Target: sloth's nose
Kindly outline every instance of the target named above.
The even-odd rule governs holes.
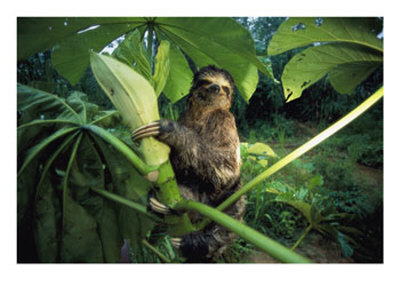
[[[219,93],[220,91],[220,86],[216,84],[212,84],[209,88],[210,91],[214,93]]]

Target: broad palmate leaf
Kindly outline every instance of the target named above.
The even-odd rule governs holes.
[[[22,59],[38,51],[43,51],[53,47],[52,60],[56,70],[73,84],[77,83],[89,64],[89,50],[100,51],[110,43],[119,37],[137,28],[145,29],[150,25],[154,28],[158,40],[168,40],[171,44],[171,73],[165,87],[167,95],[174,101],[188,93],[191,79],[191,72],[186,63],[181,60],[186,55],[200,67],[210,64],[214,64],[228,70],[234,78],[239,91],[245,100],[249,100],[256,88],[258,81],[258,69],[273,79],[270,68],[260,61],[256,55],[253,41],[249,32],[245,29],[232,18],[68,18],[18,18],[18,58]],[[179,86],[187,88],[183,95],[181,90],[174,94],[172,90],[176,76],[180,73],[184,76],[179,79]],[[173,65],[178,62],[177,68]]]
[[[383,63],[383,41],[378,38],[379,30],[379,25],[376,18],[290,18],[282,24],[277,32],[273,37],[268,48],[269,55],[275,55],[296,48],[311,45],[312,46],[295,55],[285,67],[282,76],[282,83],[286,100],[290,101],[299,98],[304,90],[327,74],[332,85],[339,93],[351,94],[354,88],[364,80]]]

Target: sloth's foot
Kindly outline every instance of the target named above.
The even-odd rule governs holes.
[[[164,215],[173,214],[173,210],[172,210],[167,206],[158,201],[157,199],[153,197],[149,197],[148,206],[149,204],[150,210],[151,210],[161,215]],[[181,245],[182,238],[176,237],[171,237],[170,240],[173,247],[179,250]]]
[[[176,237],[171,237],[170,240],[173,247],[179,250],[181,246],[182,240],[182,238]]]
[[[167,206],[160,202],[155,198],[154,197],[150,197],[148,203],[151,210],[159,214],[164,215],[172,214],[173,213],[171,209]]]
[[[131,138],[134,142],[140,139],[151,136],[158,136],[160,133],[160,121],[155,121],[140,127],[131,133]]]

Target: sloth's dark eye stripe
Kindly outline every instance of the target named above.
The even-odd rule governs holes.
[[[212,82],[208,80],[203,79],[199,81],[198,85],[199,87],[202,86],[207,85],[212,83]]]
[[[229,88],[225,86],[222,87],[225,92],[228,97],[230,93],[230,92]]]

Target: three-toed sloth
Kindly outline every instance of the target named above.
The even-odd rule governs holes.
[[[185,199],[196,201],[215,207],[241,187],[240,174],[240,168],[241,164],[239,139],[234,116],[230,112],[234,88],[234,82],[232,76],[225,70],[212,66],[208,66],[199,70],[195,75],[188,99],[187,109],[181,116],[178,122],[163,120],[141,128],[133,133],[133,139],[141,138],[145,136],[152,135],[171,147],[170,159],[175,172],[181,195]],[[236,235],[216,223],[212,223],[200,231],[190,233],[173,242],[190,262],[211,261],[222,253],[230,243],[236,239]],[[242,222],[245,211],[245,197],[243,196],[223,212]],[[188,212],[192,222],[198,222],[202,217],[195,212]],[[154,202],[150,204],[154,210],[162,212],[162,208]]]

